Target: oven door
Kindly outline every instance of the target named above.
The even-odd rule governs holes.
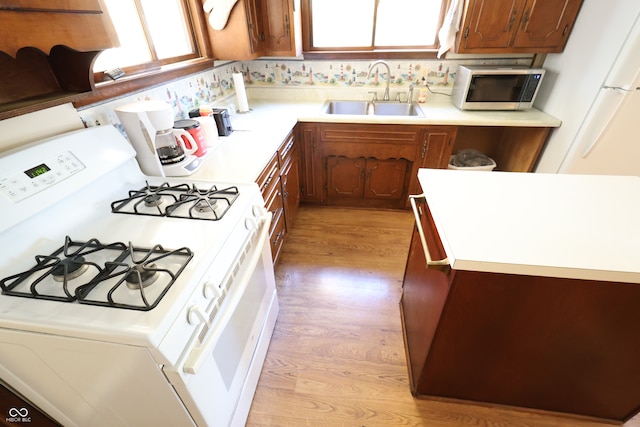
[[[230,270],[233,280],[224,302],[209,325],[210,313],[195,316],[203,320],[201,338],[185,352],[178,366],[171,368],[165,367],[165,374],[174,387],[198,426],[209,426],[244,425],[248,414],[278,313],[278,306],[270,247],[268,237],[271,214],[266,212],[255,224],[256,230],[253,238],[249,239],[237,262]]]

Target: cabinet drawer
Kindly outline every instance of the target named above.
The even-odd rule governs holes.
[[[280,255],[280,252],[283,245],[286,233],[285,220],[285,216],[282,209],[277,217],[274,217],[274,226],[270,234],[270,241],[272,256],[273,264],[275,265]]]
[[[282,170],[284,169],[286,164],[290,161],[293,156],[297,154],[294,135],[293,130],[285,139],[278,151],[279,162]]]
[[[278,185],[270,186],[271,192],[263,196],[265,201],[265,208],[273,214],[271,227],[270,232],[273,232],[277,218],[282,212],[284,208],[283,196],[281,190],[280,179],[276,180]]]
[[[276,153],[269,162],[265,168],[256,181],[262,193],[263,198],[266,200],[268,195],[273,191],[273,188],[279,180],[279,165],[278,156]]]
[[[354,143],[378,143],[383,142],[387,144],[414,144],[419,127],[403,125],[367,125],[345,124],[333,124],[320,126],[320,140],[323,142],[344,142],[346,141]]]

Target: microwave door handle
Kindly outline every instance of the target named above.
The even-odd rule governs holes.
[[[258,265],[262,256],[262,249],[268,242],[269,231],[272,218],[272,212],[264,212],[260,219],[261,227],[258,232],[259,233],[253,253],[250,259],[245,261],[249,267],[243,276],[237,279],[239,283],[233,285],[236,289],[233,295],[233,299],[227,302],[228,306],[234,308],[234,310],[224,310],[223,317],[216,322],[217,325],[225,325],[229,322],[230,318],[244,293],[254,272]],[[201,345],[192,349],[183,366],[183,371],[190,374],[196,374],[212,352],[214,347],[223,328],[214,328],[209,335]]]
[[[420,216],[416,202],[416,199],[425,200],[424,194],[420,195],[410,195],[409,198],[416,222],[416,228],[418,232],[423,250],[425,254],[427,269],[438,269],[444,271],[448,270],[451,266],[447,257],[441,260],[432,260],[426,239],[422,226]]]

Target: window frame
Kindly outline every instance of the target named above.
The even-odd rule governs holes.
[[[103,72],[93,73],[92,77],[95,84],[95,90],[73,103],[75,107],[82,107],[103,102],[115,97],[121,96],[161,84],[173,80],[213,68],[213,57],[208,35],[206,15],[199,0],[184,0],[187,17],[191,20],[192,32],[195,54],[190,54],[179,57],[178,61],[159,60],[127,68],[127,74],[114,81],[105,76]]]
[[[317,48],[312,45],[312,21],[311,4],[313,0],[301,0],[302,44],[302,49],[304,57],[308,59],[409,59],[436,58],[439,46],[439,42],[436,36],[436,45],[423,48],[417,48],[414,46],[402,46],[386,48],[370,48],[366,47],[348,48]],[[440,27],[452,0],[443,0],[443,6],[440,13],[439,22]],[[375,33],[375,21],[373,30]]]

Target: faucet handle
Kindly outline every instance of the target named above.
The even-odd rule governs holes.
[[[367,93],[373,94],[372,102],[378,101],[377,92],[375,91],[370,91]]]
[[[405,93],[406,92],[399,92],[396,94],[395,101],[397,102],[401,102],[401,95]]]

